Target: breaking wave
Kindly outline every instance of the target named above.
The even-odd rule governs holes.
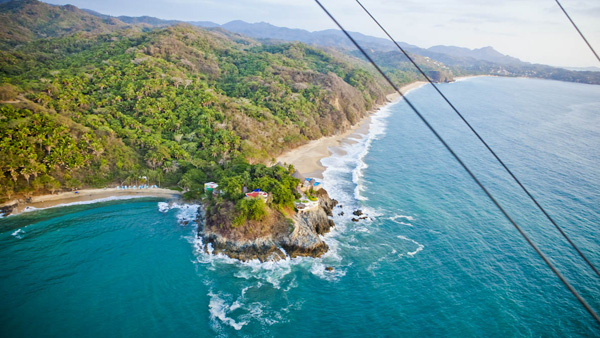
[[[11,234],[11,235],[18,239],[22,239],[24,237],[25,233],[25,231],[21,229],[18,229]]]
[[[179,225],[186,225],[191,222],[195,221],[198,217],[200,206],[199,204],[182,204],[175,202],[158,202],[158,211],[162,213],[166,213],[171,210],[178,210],[176,215]]]

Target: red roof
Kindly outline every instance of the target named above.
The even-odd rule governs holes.
[[[267,195],[267,193],[263,192],[253,192],[249,193],[246,193],[246,195],[247,197],[256,198],[260,196],[266,197]]]

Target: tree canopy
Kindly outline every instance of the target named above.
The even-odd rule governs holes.
[[[334,134],[350,126],[376,102],[383,102],[385,89],[361,62],[347,57],[335,56],[303,44],[265,44],[223,32],[211,32],[183,25],[141,32],[135,29],[123,29],[104,34],[77,34],[28,42],[0,50],[0,139],[1,145],[0,198],[78,187],[101,187],[111,184],[136,184],[141,176],[146,176],[155,184],[180,188],[195,196],[205,180],[222,180],[229,198],[235,200],[241,196],[241,186],[260,187],[273,192],[273,204],[290,206],[289,183],[276,175],[256,174],[267,167],[248,167],[250,163],[263,163],[285,150],[321,136]]]

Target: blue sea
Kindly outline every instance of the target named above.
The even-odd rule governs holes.
[[[469,337],[600,337],[599,326],[410,110],[404,101],[383,107],[372,119],[369,133],[336,150],[332,156],[323,160],[326,189],[344,206],[335,210],[336,228],[324,237],[332,249],[320,259],[306,258],[263,263],[237,261],[204,253],[193,224],[184,222],[194,218],[197,205],[165,205],[161,199],[146,198],[53,208],[0,219],[0,337]],[[600,266],[600,86],[540,80],[480,77],[439,86],[596,266]],[[442,134],[500,202],[594,308],[600,312],[600,280],[590,270],[437,95],[429,85],[408,93],[409,98]],[[370,219],[352,223],[352,211],[360,208]]]

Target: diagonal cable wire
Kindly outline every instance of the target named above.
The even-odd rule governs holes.
[[[585,42],[589,48],[598,60],[600,63],[600,58],[599,56],[591,45],[588,41],[575,23],[571,18],[567,12],[558,0],[555,0],[555,1],[571,23]]]
[[[442,144],[486,195],[501,212],[506,219],[510,222],[526,241],[536,252],[548,266],[552,271],[563,283],[567,288],[577,299],[581,304],[600,325],[600,318],[591,307],[541,251],[521,228],[504,209],[473,173],[451,147],[412,103],[389,78],[365,51],[322,4],[318,0],[314,0],[318,5],[343,32],[375,68],[377,71],[404,100],[426,126]]]
[[[355,0],[360,6],[381,29],[396,46],[418,70],[434,88],[437,92],[454,111],[502,166],[505,170],[533,202],[537,207],[553,225],[594,272],[600,278],[600,273],[592,263],[564,231],[538,202],[525,186],[521,182],[488,144],[449,100],[440,90],[436,84],[428,77],[422,69],[400,45],[396,41],[379,22],[363,5],[359,0]]]

